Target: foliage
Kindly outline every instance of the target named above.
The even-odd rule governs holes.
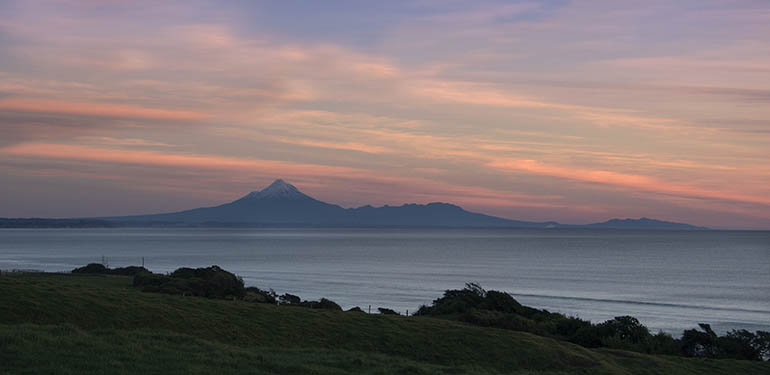
[[[292,306],[309,308],[314,309],[322,309],[335,310],[342,311],[342,308],[335,302],[325,298],[323,298],[319,301],[309,301],[311,300],[302,301],[300,297],[292,294],[287,293],[280,296],[279,299],[279,304],[284,305]]]
[[[685,330],[680,341],[681,352],[686,356],[693,357],[703,357],[712,358],[716,357],[717,351],[716,347],[717,335],[708,324],[699,324],[699,325],[703,331],[699,331],[695,329]]]
[[[652,335],[647,328],[632,316],[621,316],[596,324],[578,318],[536,309],[522,305],[507,293],[496,291],[486,291],[479,284],[470,283],[462,290],[447,290],[442,297],[434,300],[431,306],[421,306],[415,315],[437,317],[456,320],[480,326],[528,332],[569,341],[588,348],[612,348],[654,354],[681,355],[691,357],[724,358],[758,360],[767,359],[770,355],[770,333],[762,331],[754,333],[743,330],[730,332],[723,336],[718,336],[708,324],[700,324],[701,330],[686,330],[680,340],[662,332]]]
[[[114,275],[132,276],[137,274],[141,272],[148,272],[146,268],[138,266],[133,266],[123,267],[111,269],[102,264],[98,263],[91,263],[85,266],[73,269],[71,272],[75,274],[91,274]]]
[[[142,272],[135,275],[133,285],[140,288],[146,292],[151,292],[197,296],[222,299],[240,299],[246,296],[246,290],[242,279],[233,274],[215,265],[207,268],[180,268],[168,275],[158,275],[147,272]]]
[[[256,287],[247,287],[245,295],[243,299],[248,302],[264,303],[273,304],[277,304],[277,299],[278,297],[275,291],[271,289],[266,291]]]
[[[286,305],[297,306],[301,304],[301,298],[298,296],[287,293],[285,293],[279,297],[279,303],[282,305]]]
[[[701,330],[692,329],[684,331],[680,340],[662,332],[652,335],[647,328],[632,316],[621,316],[596,324],[577,318],[521,305],[508,293],[485,290],[477,283],[468,283],[464,289],[447,291],[429,306],[421,306],[414,315],[456,320],[483,327],[491,327],[524,332],[568,341],[589,348],[612,348],[652,354],[680,355],[689,357],[722,358],[753,360],[767,360],[770,355],[770,333],[762,331],[752,333],[745,330],[734,330],[723,336],[718,336],[708,324],[699,324]],[[319,301],[303,300],[298,296],[287,293],[279,296],[272,290],[267,291],[254,287],[245,288],[241,278],[216,266],[204,268],[180,268],[168,275],[152,274],[142,267],[128,267],[111,270],[100,264],[93,263],[73,270],[73,274],[95,274],[134,275],[133,285],[143,291],[170,294],[197,296],[219,299],[232,299],[250,302],[342,311],[338,304],[323,297]],[[378,308],[381,315],[401,315],[392,309]],[[358,307],[348,310],[364,312]]]
[[[325,310],[289,308],[267,304],[145,293],[131,287],[131,278],[121,276],[99,277],[53,274],[19,274],[0,278],[0,374],[241,374],[520,374],[672,374],[766,374],[770,372],[770,363],[754,361],[714,360],[705,361],[673,356],[654,356],[617,350],[591,350],[566,342],[515,331],[477,327],[443,319],[356,314]]]
[[[91,263],[85,266],[73,269],[71,272],[77,274],[109,274],[110,269],[102,264],[98,263]]]
[[[383,308],[381,307],[377,309],[382,315],[400,315],[400,313],[396,312],[396,311],[389,308]]]
[[[117,275],[129,276],[133,276],[139,273],[144,272],[149,272],[146,268],[139,266],[128,266],[126,267],[122,267],[116,268],[111,270],[110,274]]]

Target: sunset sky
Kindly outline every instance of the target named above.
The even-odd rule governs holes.
[[[770,3],[766,1],[555,1],[527,2],[443,1],[117,1],[0,1],[0,217],[75,217],[166,212],[227,202],[282,177],[313,197],[346,207],[442,201],[455,203],[470,210],[520,220],[589,223],[616,217],[649,217],[723,228],[770,229]]]

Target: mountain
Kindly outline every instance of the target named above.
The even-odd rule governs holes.
[[[112,221],[128,222],[198,224],[252,224],[275,225],[340,225],[345,224],[347,216],[345,208],[317,200],[301,192],[294,186],[278,179],[265,189],[252,192],[237,200],[219,206],[193,209],[174,213],[106,218]]]
[[[585,225],[571,225],[554,222],[534,222],[511,220],[467,211],[457,205],[437,202],[426,204],[406,204],[399,206],[374,207],[369,205],[356,208],[345,208],[318,200],[303,193],[282,179],[278,179],[264,189],[251,192],[239,199],[221,205],[170,213],[132,216],[66,219],[0,219],[0,227],[12,228],[41,227],[183,226],[227,226],[304,227],[308,226],[321,227],[487,227],[510,228],[585,228],[608,229],[653,229],[686,230],[708,229],[691,225],[645,218],[637,219],[612,219],[605,222]]]
[[[612,219],[604,222],[585,225],[584,227],[589,228],[616,229],[644,229],[667,230],[706,230],[710,228],[694,226],[689,224],[665,221],[664,221],[643,217],[639,219],[632,219],[628,218],[624,219]]]
[[[219,206],[193,209],[174,213],[102,218],[111,222],[122,223],[129,225],[212,225],[309,226],[361,226],[366,227],[389,226],[468,227],[514,227],[543,228],[557,226],[556,222],[546,222],[542,223],[510,220],[467,211],[458,206],[446,203],[412,204],[377,207],[367,206],[347,209],[315,199],[301,192],[294,186],[279,178],[265,189],[252,192],[237,200]]]

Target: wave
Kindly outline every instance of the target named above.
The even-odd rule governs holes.
[[[683,304],[660,302],[655,302],[628,300],[585,297],[562,296],[535,294],[510,293],[513,297],[529,297],[546,298],[562,300],[570,300],[596,302],[613,303],[630,304],[634,305],[655,306],[668,307],[685,308],[720,311],[744,312],[755,313],[770,314],[770,310],[750,309],[713,306],[697,305]]]

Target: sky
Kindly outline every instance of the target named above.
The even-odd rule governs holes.
[[[405,203],[452,202],[470,210],[512,219],[580,224],[626,217],[648,217],[720,228],[770,229],[770,2],[760,1],[452,1],[152,1],[82,0],[26,1],[0,0],[0,217],[78,217],[158,213],[225,203],[283,178],[314,198],[348,207]]]

